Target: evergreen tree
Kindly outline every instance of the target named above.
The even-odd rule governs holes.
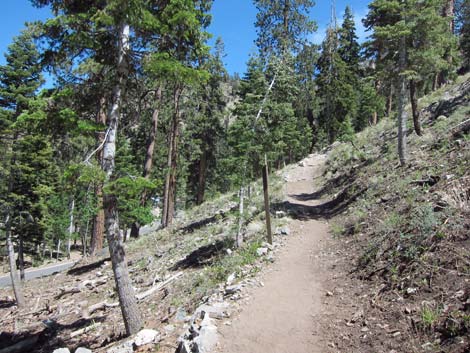
[[[338,51],[338,44],[337,29],[331,28],[327,29],[327,34],[322,46],[322,51],[317,66],[317,94],[321,101],[321,111],[319,117],[320,130],[318,137],[320,143],[331,143],[338,139],[347,139],[353,134],[352,123],[353,119],[356,115],[358,99],[356,91],[350,79],[354,76],[349,69],[348,65],[343,61]]]
[[[0,203],[0,210],[3,216],[12,281],[17,302],[20,307],[25,304],[20,284],[16,274],[16,263],[14,259],[14,250],[13,239],[14,235],[18,236],[18,254],[21,276],[24,279],[24,264],[23,257],[25,240],[37,240],[42,238],[42,230],[39,226],[44,215],[41,196],[42,186],[51,183],[49,179],[45,180],[50,162],[50,146],[44,136],[37,135],[23,115],[32,103],[38,89],[42,83],[41,68],[39,64],[39,54],[33,41],[32,29],[28,28],[17,37],[9,47],[6,56],[6,65],[0,67],[0,146],[3,161],[0,170],[2,177]],[[22,222],[23,217],[27,218],[27,222]]]
[[[470,71],[470,0],[460,0],[457,4],[457,13],[456,26],[459,36],[459,47],[462,54],[463,60],[462,65],[464,73]]]

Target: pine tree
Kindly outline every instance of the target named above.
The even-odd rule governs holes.
[[[51,146],[47,146],[47,139],[39,137],[19,118],[26,111],[34,98],[38,89],[42,83],[41,68],[39,64],[39,54],[33,41],[33,33],[31,28],[23,31],[13,42],[9,47],[6,56],[6,65],[0,67],[0,134],[1,150],[4,161],[0,170],[3,182],[1,186],[0,209],[4,217],[4,222],[9,258],[11,278],[18,306],[20,307],[25,305],[20,282],[17,277],[12,230],[18,234],[19,262],[22,278],[24,278],[24,266],[23,262],[24,240],[35,236],[33,227],[27,227],[34,232],[25,232],[21,219],[24,214],[37,225],[42,216],[38,194],[41,187],[43,174],[48,168],[41,163],[49,156],[43,154],[45,149],[49,151]]]
[[[459,47],[462,54],[463,60],[462,65],[463,69],[462,71],[466,72],[470,70],[470,0],[460,0],[457,4],[457,12],[456,26],[459,36]]]

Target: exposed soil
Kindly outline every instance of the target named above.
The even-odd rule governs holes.
[[[338,272],[335,261],[337,254],[333,247],[335,242],[328,231],[328,226],[325,220],[308,219],[304,218],[291,221],[291,232],[285,246],[280,252],[273,266],[262,273],[260,278],[264,286],[251,289],[249,302],[239,313],[234,315],[230,324],[220,328],[222,339],[218,350],[225,353],[240,352],[255,353],[260,352],[286,353],[319,352],[323,353],[328,351],[328,345],[333,345],[324,334],[327,321],[332,317],[337,317],[338,311],[343,309],[331,303],[327,298],[335,295],[330,280],[341,276]],[[287,172],[285,178],[287,183],[285,188],[287,203],[308,206],[320,206],[324,201],[310,197],[320,185],[311,182],[320,178],[326,157],[322,155],[312,155]]]

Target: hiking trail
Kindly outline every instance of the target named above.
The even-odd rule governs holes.
[[[324,353],[328,344],[321,337],[321,324],[326,310],[324,301],[328,291],[327,281],[331,278],[331,255],[328,251],[332,239],[328,232],[328,225],[326,220],[305,219],[295,219],[290,222],[291,233],[285,245],[280,251],[274,264],[259,276],[264,286],[250,289],[248,304],[232,317],[231,325],[223,325],[220,329],[221,338],[218,349],[219,353],[260,353],[264,352],[279,353]],[[293,204],[309,206],[319,206],[323,200],[312,199],[315,191],[320,186],[315,182],[321,175],[327,156],[315,154],[308,157],[298,164],[284,172],[286,201]]]

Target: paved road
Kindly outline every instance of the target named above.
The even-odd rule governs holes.
[[[64,271],[72,267],[76,263],[73,261],[69,262],[57,264],[42,268],[26,270],[25,275],[25,279],[28,280],[36,278],[50,275],[54,273]],[[7,287],[11,285],[10,273],[8,275],[0,277],[0,288]]]
[[[51,274],[64,271],[72,267],[76,263],[72,261],[70,262],[53,265],[43,268],[26,270],[25,275],[25,279],[28,280],[40,277],[51,275]],[[152,224],[141,227],[140,231],[140,235],[143,236],[155,231],[161,226],[157,221]],[[0,288],[9,287],[11,284],[10,274],[0,277]],[[109,256],[108,248],[106,246],[100,256]]]

